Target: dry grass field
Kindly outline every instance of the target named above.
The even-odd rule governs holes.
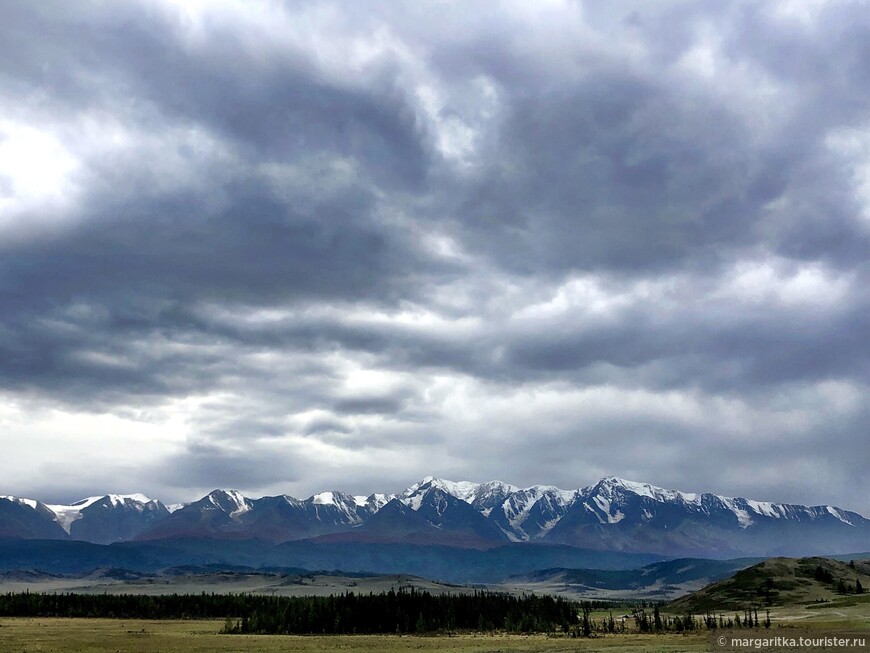
[[[587,639],[572,639],[564,636],[489,634],[464,634],[453,636],[298,636],[264,635],[221,635],[222,621],[166,621],[41,618],[1,618],[0,623],[0,653],[313,653],[337,651],[353,653],[413,651],[423,653],[430,651],[461,653],[521,653],[582,651],[616,653],[656,651],[664,653],[675,653],[708,651],[708,632],[704,629],[691,634],[649,635],[634,633],[600,636]],[[816,606],[782,606],[770,610],[775,629],[796,627],[823,630],[870,630],[870,597],[854,597]],[[597,622],[607,616],[607,611],[596,611],[592,616]]]
[[[96,619],[0,618],[0,650],[5,653],[175,653],[314,653],[338,651],[354,653],[414,651],[424,653],[428,651],[459,653],[490,653],[584,651],[606,651],[610,653],[653,651],[676,653],[707,650],[706,634],[654,636],[630,635],[610,636],[587,640],[537,635],[471,634],[427,637],[409,636],[334,636],[220,635],[221,621],[144,621]]]

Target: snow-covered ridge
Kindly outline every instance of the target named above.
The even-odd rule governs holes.
[[[39,502],[33,499],[17,497],[13,496],[5,495],[0,495],[0,499],[7,500],[21,505],[25,505],[31,508],[36,509]]]
[[[149,504],[156,502],[142,493],[124,494],[110,494],[85,498],[68,505],[60,504],[47,504],[46,507],[53,512],[59,525],[69,534],[71,530],[72,523],[81,519],[83,510],[105,499],[111,507],[116,508],[126,507],[133,510],[142,511]]]
[[[550,485],[536,485],[523,489],[518,489],[507,496],[499,508],[507,523],[508,528],[501,527],[512,541],[526,541],[530,539],[539,539],[547,534],[563,515],[568,506],[572,504],[576,496],[576,491],[566,491]]]
[[[824,507],[827,512],[841,521],[853,527],[854,523],[848,517],[845,513],[845,511],[829,506]]]
[[[226,512],[232,517],[240,515],[250,510],[253,502],[237,490],[215,490],[209,494],[207,498],[214,508]]]
[[[596,494],[608,496],[612,495],[614,491],[620,490],[651,499],[658,502],[673,502],[696,503],[700,501],[701,495],[662,488],[645,483],[630,481],[612,476],[601,479],[596,485],[583,488],[580,492],[584,494]]]
[[[575,510],[601,524],[621,528],[627,524],[654,523],[676,507],[695,518],[711,518],[743,530],[768,520],[836,520],[852,527],[866,522],[859,514],[831,506],[803,506],[730,497],[707,493],[685,492],[609,476],[592,485],[574,490],[564,490],[552,485],[534,485],[524,489],[498,480],[488,482],[456,481],[429,476],[398,494],[379,493],[355,496],[336,491],[319,492],[302,501],[284,494],[288,504],[310,511],[314,519],[352,525],[360,523],[377,512],[391,500],[398,499],[413,510],[418,511],[425,504],[437,512],[445,494],[466,503],[497,525],[513,541],[526,541],[544,538],[570,510]],[[83,511],[98,503],[96,510],[163,511],[164,505],[140,493],[88,497],[68,505],[45,505],[36,500],[9,496],[0,497],[55,517],[58,524],[69,534],[73,523],[82,518]],[[264,499],[251,499],[238,490],[216,490],[192,504],[172,504],[164,508],[171,513],[197,506],[210,510],[221,510],[235,521],[252,510]]]
[[[409,500],[413,497],[421,492],[425,492],[431,488],[441,490],[450,495],[470,503],[481,484],[467,481],[454,482],[454,481],[427,476],[421,481],[407,488],[401,495],[404,500]]]
[[[361,495],[352,497],[357,507],[361,508],[365,508],[375,513],[397,496],[393,494],[375,493],[366,497]]]
[[[732,512],[740,528],[745,529],[754,524],[760,519],[794,519],[802,516],[808,519],[817,519],[825,514],[829,514],[847,525],[854,525],[849,517],[852,513],[830,506],[807,506],[795,504],[783,504],[705,493],[691,493],[662,488],[645,483],[640,483],[611,476],[604,478],[595,485],[584,488],[579,491],[579,496],[591,499],[604,515],[601,522],[618,523],[623,517],[614,506],[627,495],[633,495],[651,500],[656,503],[667,504],[680,504],[691,508],[699,513],[708,515],[718,508]],[[647,510],[648,519],[654,515]]]
[[[412,485],[399,495],[400,500],[407,505],[417,510],[423,497],[432,490],[438,490],[481,509],[481,512],[490,512],[494,504],[508,495],[519,491],[518,487],[499,481],[492,481],[485,483],[478,483],[467,481],[454,481],[428,476],[421,481]]]
[[[699,516],[709,516],[716,512],[730,512],[740,529],[746,529],[761,520],[772,519],[802,519],[813,520],[829,515],[850,526],[859,515],[831,506],[806,506],[794,504],[781,504],[705,493],[687,492],[659,487],[654,485],[608,476],[593,485],[576,490],[563,490],[555,486],[537,485],[522,489],[499,481],[477,483],[428,477],[410,487],[400,495],[403,502],[414,510],[419,510],[427,492],[437,489],[473,505],[486,517],[490,517],[495,509],[500,510],[506,523],[500,526],[513,541],[543,538],[559,521],[567,509],[579,502],[603,524],[614,525],[626,520],[628,513],[626,502],[641,500],[645,504],[640,513],[640,521],[649,522],[656,518],[656,505],[678,505]],[[484,489],[503,493],[495,504],[482,502],[481,497],[485,495]]]
[[[26,506],[34,510],[38,510],[40,502],[35,499],[27,499],[23,497],[14,497],[10,495],[0,494],[0,499],[4,499],[13,503],[16,503],[20,506]]]

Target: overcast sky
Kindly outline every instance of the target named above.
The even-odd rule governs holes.
[[[143,492],[167,501],[191,500],[218,486],[250,494],[397,491],[425,475],[578,488],[610,474],[678,489],[802,503],[829,503],[870,514],[870,6],[867,2],[765,1],[268,2],[238,1],[59,2],[7,0],[0,13],[0,492],[60,502],[104,492]]]

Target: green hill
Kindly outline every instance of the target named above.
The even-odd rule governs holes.
[[[870,561],[843,562],[826,558],[811,557],[798,559],[788,558],[772,558],[751,567],[742,570],[727,579],[716,582],[676,600],[669,604],[669,610],[681,612],[703,613],[742,610],[754,607],[765,607],[821,603],[849,597],[870,603]],[[864,593],[859,595],[856,590],[863,587]]]

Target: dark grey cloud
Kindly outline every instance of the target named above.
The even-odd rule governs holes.
[[[278,482],[289,483],[297,479],[300,472],[299,466],[285,455],[276,456],[274,450],[243,451],[222,445],[200,442],[193,442],[184,451],[169,459],[170,464],[162,464],[149,471],[155,483],[170,488],[195,488],[204,493],[213,489],[215,475],[222,479],[225,487],[232,488],[249,486],[253,478],[263,485]],[[184,478],[180,477],[178,473],[180,469],[184,469]]]
[[[861,3],[812,6],[783,2],[447,5],[222,2],[198,7],[169,2],[105,5],[12,2],[0,14],[0,434],[20,447],[6,474],[25,491],[65,495],[119,478],[171,500],[217,486],[305,495],[324,487],[354,491],[395,490],[425,474],[577,486],[608,472],[678,487],[787,500],[838,502],[865,511],[866,421],[870,319],[870,137],[870,17]],[[90,428],[106,441],[104,467],[88,483],[45,463],[36,446],[51,446],[74,459]],[[149,455],[138,464],[129,453],[138,447]],[[38,470],[22,480],[13,468]]]

